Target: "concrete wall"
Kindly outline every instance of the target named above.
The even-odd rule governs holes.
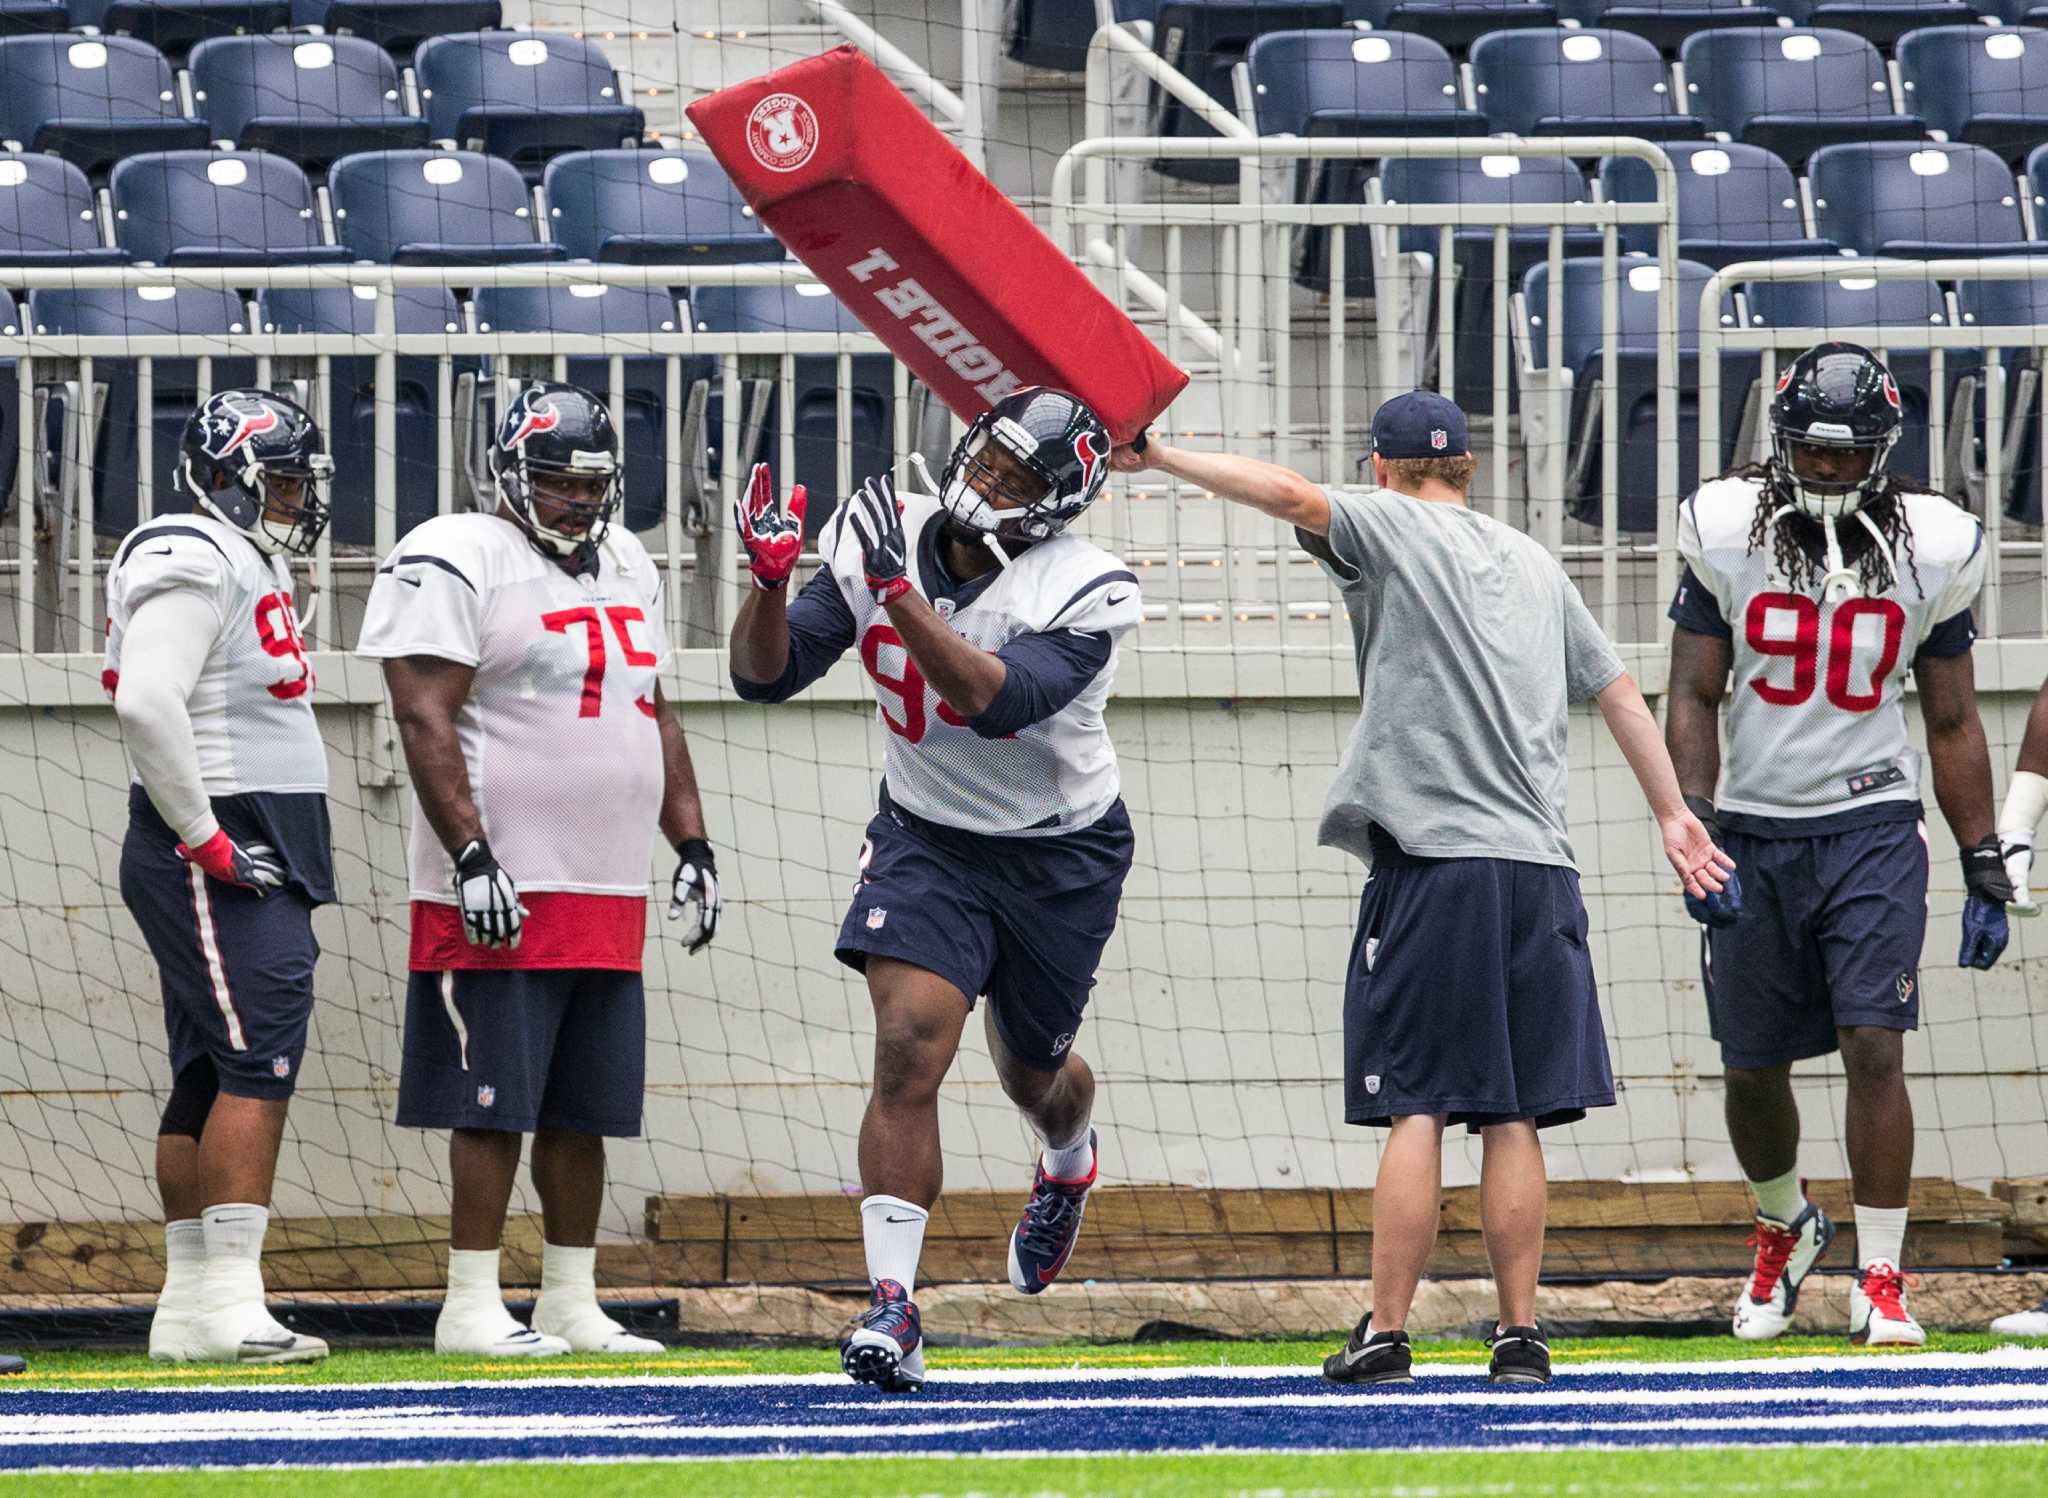
[[[1246,1185],[1370,1184],[1376,1136],[1340,1125],[1340,987],[1361,870],[1313,843],[1316,811],[1354,712],[1342,659],[1140,652],[1127,662],[1113,716],[1140,853],[1081,1045],[1101,1076],[1106,1172],[1119,1181]],[[657,920],[650,943],[647,1138],[613,1150],[608,1229],[628,1231],[647,1191],[851,1191],[870,1040],[865,993],[829,955],[879,774],[880,741],[856,681],[842,671],[820,687],[824,699],[767,710],[718,699],[712,662],[692,656],[676,679],[728,891],[727,921],[709,955],[687,958]],[[156,1211],[148,1164],[167,1077],[154,971],[115,889],[126,775],[112,714],[97,702],[90,662],[0,683],[0,884],[0,1218],[147,1216]],[[441,1141],[392,1128],[404,985],[403,790],[359,783],[381,736],[374,679],[326,657],[321,719],[334,759],[333,811],[344,904],[321,912],[320,1009],[281,1170],[279,1207],[290,1213],[438,1212],[446,1201]],[[1681,912],[1631,781],[1603,727],[1574,718],[1572,813],[1622,1103],[1550,1139],[1559,1177],[1725,1177],[1736,1174],[1721,1122],[1718,1065],[1696,979],[1697,931]],[[2048,1169],[2048,993],[2036,987],[2047,928],[2016,923],[2015,945],[1997,972],[1966,976],[1952,966],[1961,896],[1952,844],[1937,817],[1923,1031],[1908,1043],[1922,1171],[1973,1180]],[[943,1102],[948,1181],[956,1187],[1019,1186],[1032,1153],[1024,1131],[996,1088],[976,1026]],[[1819,1063],[1801,1068],[1809,1173],[1842,1174],[1839,1072]],[[2002,785],[2032,693],[1999,691],[2001,647],[1984,651],[1985,717]],[[556,816],[576,836],[576,780],[567,766]],[[1460,1141],[1449,1153],[1451,1177],[1473,1180],[1477,1156]],[[1653,685],[1662,671],[1653,654],[1636,662]]]

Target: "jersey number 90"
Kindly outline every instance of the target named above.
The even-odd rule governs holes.
[[[1836,606],[1828,631],[1823,689],[1826,701],[1847,712],[1875,711],[1884,698],[1884,683],[1898,662],[1905,626],[1905,612],[1890,598],[1855,598]],[[1752,596],[1745,615],[1745,638],[1750,649],[1763,656],[1789,658],[1793,664],[1790,685],[1771,681],[1761,674],[1748,683],[1763,700],[1774,705],[1797,706],[1809,700],[1821,675],[1821,608],[1813,598],[1800,594],[1773,592]],[[1880,633],[1877,658],[1870,670],[1865,691],[1850,689],[1860,619],[1877,619]],[[1773,613],[1792,615],[1794,629],[1791,638],[1774,637],[1766,631]]]

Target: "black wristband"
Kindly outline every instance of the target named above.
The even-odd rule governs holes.
[[[452,858],[457,875],[468,875],[484,871],[494,866],[496,862],[485,838],[478,837],[465,844]]]
[[[1136,454],[1142,456],[1146,451],[1149,445],[1149,429],[1144,429],[1139,432],[1130,444],[1132,451]]]
[[[1718,840],[1718,818],[1714,803],[1706,797],[1688,794],[1683,796],[1683,804]]]
[[[702,870],[716,873],[714,850],[708,840],[702,837],[685,838],[674,845],[679,858],[695,865]]]

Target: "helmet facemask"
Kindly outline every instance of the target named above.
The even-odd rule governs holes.
[[[246,448],[210,465],[210,472],[202,477],[189,454],[181,459],[181,477],[187,492],[216,517],[240,531],[266,555],[309,555],[330,521],[330,511],[320,488],[333,477],[333,461],[326,453],[309,453],[298,459],[265,461]],[[296,495],[283,488],[293,482],[298,485]]]
[[[500,493],[535,544],[558,557],[570,557],[586,545],[594,548],[603,542],[622,499],[618,464],[612,453],[578,451],[573,454],[569,467],[541,466],[519,456],[499,466]],[[571,484],[583,489],[595,485],[594,497],[568,492]]]
[[[956,449],[941,478],[940,500],[948,516],[958,528],[991,543],[995,539],[1030,543],[1046,539],[1063,528],[1067,517],[1058,515],[1047,502],[1057,490],[1054,476],[1043,470],[1034,457],[1037,441],[1017,422],[1008,417],[979,417]]]

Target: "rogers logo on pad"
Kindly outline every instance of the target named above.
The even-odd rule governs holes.
[[[814,110],[800,97],[787,93],[776,93],[764,97],[749,114],[745,131],[748,148],[756,160],[770,170],[780,172],[794,171],[804,165],[814,154],[819,141],[819,125]]]

